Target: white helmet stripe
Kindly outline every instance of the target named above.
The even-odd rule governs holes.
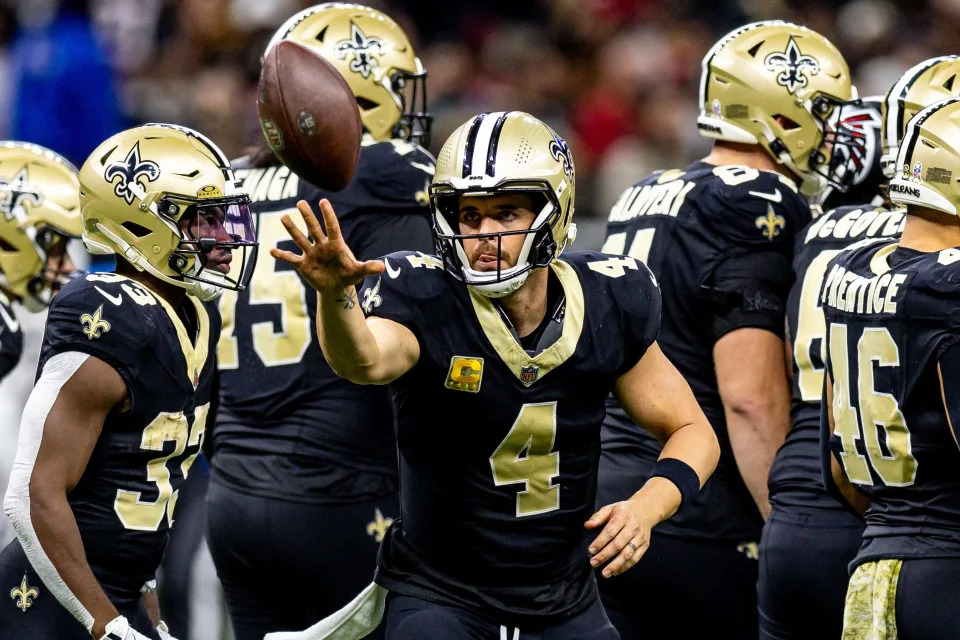
[[[485,170],[486,166],[486,162],[493,131],[498,120],[506,112],[489,112],[480,124],[472,151],[473,153],[471,162],[472,174],[479,174]]]
[[[887,147],[896,148],[901,144],[900,132],[904,124],[903,120],[902,101],[909,89],[915,81],[925,70],[942,61],[952,58],[954,56],[943,56],[924,61],[912,67],[904,73],[889,92],[887,102],[887,117],[884,123],[884,135]]]

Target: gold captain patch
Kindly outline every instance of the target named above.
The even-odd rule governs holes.
[[[103,309],[102,303],[93,314],[85,314],[81,316],[80,320],[84,327],[83,332],[89,340],[100,337],[104,333],[110,331],[111,327],[110,323],[102,319]]]
[[[22,581],[19,586],[11,590],[10,597],[14,602],[15,606],[25,613],[32,606],[33,602],[39,595],[38,589],[29,585],[27,581],[27,576],[25,572]]]
[[[459,356],[453,356],[446,381],[445,386],[450,389],[475,393],[479,392],[482,380],[483,364],[483,358],[475,358]]]

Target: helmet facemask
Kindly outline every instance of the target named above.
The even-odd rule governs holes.
[[[71,246],[76,238],[50,226],[44,226],[34,232],[32,227],[27,227],[27,232],[43,262],[43,268],[27,282],[26,295],[21,302],[28,311],[36,313],[48,307],[54,297],[62,287],[72,280],[87,273],[77,268],[83,252]],[[64,269],[67,259],[72,268]]]
[[[392,137],[416,143],[424,147],[429,147],[433,116],[428,112],[426,83],[427,73],[422,67],[417,59],[418,67],[418,72],[409,72],[401,70],[396,70],[389,79],[391,93],[399,99],[398,105],[402,114],[392,130]]]
[[[213,200],[194,200],[177,196],[170,196],[160,199],[157,204],[159,216],[181,237],[177,247],[170,255],[168,266],[185,281],[189,292],[204,300],[214,299],[225,289],[240,291],[246,288],[253,271],[249,266],[255,264],[257,247],[255,227],[249,206],[250,198],[245,194]],[[235,249],[242,249],[239,267],[232,267]],[[220,258],[219,266],[210,262]],[[218,270],[217,266],[227,267],[222,271]]]
[[[482,295],[495,298],[503,297],[519,289],[533,269],[547,267],[560,251],[552,231],[562,214],[557,198],[546,181],[509,181],[490,188],[456,189],[449,185],[441,184],[432,185],[430,190],[433,209],[433,229],[437,251],[449,273]],[[533,197],[532,210],[536,214],[530,228],[488,233],[460,233],[460,198],[512,194],[520,193]],[[495,240],[498,262],[496,270],[475,270],[464,246],[464,240]],[[519,235],[526,236],[512,266],[502,269],[504,238]]]

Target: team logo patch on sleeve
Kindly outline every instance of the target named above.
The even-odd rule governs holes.
[[[381,279],[378,278],[376,284],[372,287],[365,289],[363,293],[363,299],[361,306],[365,314],[369,315],[374,309],[382,305],[382,299],[379,293],[381,285]]]
[[[37,588],[30,586],[27,581],[27,576],[25,572],[23,578],[19,586],[11,590],[10,597],[14,602],[15,606],[25,613],[33,604],[33,600],[39,596],[39,592]]]
[[[768,205],[766,216],[761,216],[755,219],[755,226],[762,231],[765,238],[771,241],[780,234],[781,230],[785,227],[786,222],[784,217],[774,213],[772,206]]]
[[[103,312],[103,305],[101,304],[93,314],[83,314],[80,318],[81,323],[84,325],[83,332],[89,340],[101,337],[103,333],[110,331],[112,325],[102,318]]]
[[[372,536],[377,543],[382,542],[387,530],[393,523],[393,518],[384,517],[379,508],[375,508],[374,520],[369,523],[366,528],[366,531],[369,536]]]
[[[459,356],[453,356],[447,378],[445,383],[445,387],[450,389],[474,393],[479,392],[482,380],[483,364],[483,358],[475,358]]]

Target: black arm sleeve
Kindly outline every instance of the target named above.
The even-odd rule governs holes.
[[[739,253],[721,262],[714,271],[710,282],[701,287],[701,292],[711,311],[708,328],[714,341],[734,330],[747,327],[765,329],[783,338],[785,330],[785,301],[792,279],[791,266],[788,257],[777,251],[751,251]]]

